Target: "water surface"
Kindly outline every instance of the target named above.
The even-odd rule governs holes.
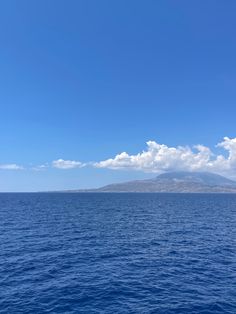
[[[123,313],[213,313],[236,313],[236,195],[152,194],[0,194],[0,313]]]

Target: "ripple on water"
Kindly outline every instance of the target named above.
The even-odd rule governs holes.
[[[114,194],[0,194],[0,313],[153,313],[179,313],[183,314],[200,313],[236,313],[236,222],[235,217],[236,195]]]

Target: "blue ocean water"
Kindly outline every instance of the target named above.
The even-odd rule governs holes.
[[[0,313],[123,313],[188,313],[236,313],[236,195],[153,194],[49,194],[0,194]]]

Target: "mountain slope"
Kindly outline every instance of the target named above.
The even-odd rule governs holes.
[[[178,182],[184,181],[185,182],[194,182],[201,183],[207,185],[218,185],[222,186],[229,185],[235,185],[236,187],[236,182],[217,174],[206,172],[168,172],[170,173],[165,173],[160,175],[155,179],[157,180],[161,180],[165,179],[172,180]]]
[[[139,180],[122,183],[108,185],[94,190],[87,190],[87,192],[156,192],[185,193],[236,193],[236,182],[219,175],[206,172],[172,172],[168,173],[162,174],[155,178],[147,180]]]

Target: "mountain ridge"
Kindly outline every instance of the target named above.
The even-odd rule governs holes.
[[[196,172],[177,171],[173,172],[169,172],[161,174],[151,179],[129,181],[127,182],[110,184],[96,189],[72,190],[66,192],[110,192],[126,193],[128,192],[147,193],[205,193],[236,193],[236,182],[223,176],[216,174],[208,172]]]

